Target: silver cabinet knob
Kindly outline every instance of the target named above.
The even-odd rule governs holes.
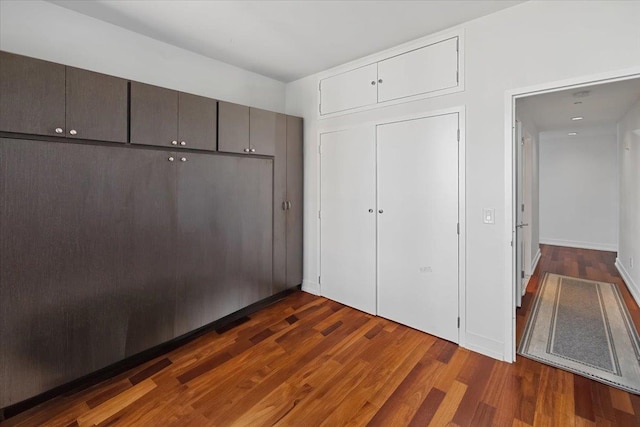
[[[292,206],[292,205],[291,201],[287,201],[286,204],[287,202],[287,210],[290,210]]]
[[[171,140],[171,145],[176,145],[179,143],[177,141],[173,140],[172,142]]]
[[[244,151],[244,152],[248,152],[247,153],[251,150],[249,148],[245,148]]]
[[[382,81],[384,80],[380,79],[379,78],[378,83],[382,84],[384,82]]]
[[[175,160],[174,157],[170,156],[169,158],[168,156],[168,161],[171,162],[173,162]]]
[[[256,152],[256,149],[255,148],[251,148],[250,151],[251,152]]]
[[[379,212],[378,213],[382,214],[383,212],[383,210],[381,209],[377,211]]]
[[[58,127],[58,128],[55,129],[55,133],[60,134],[64,133],[63,132],[63,129]]]
[[[72,135],[77,135],[77,131],[74,129],[73,129],[68,132]]]
[[[375,211],[373,209],[369,209],[368,211],[369,213],[373,213]]]
[[[182,146],[186,146],[186,142],[185,141],[181,141],[180,144]]]
[[[371,81],[371,85],[375,85],[377,83],[375,81]]]
[[[180,160],[182,162],[186,162],[187,160],[187,158],[183,157],[181,157]]]
[[[282,203],[282,210],[287,210],[287,203],[288,202],[284,201]]]

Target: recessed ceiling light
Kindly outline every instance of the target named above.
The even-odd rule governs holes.
[[[583,117],[579,116],[575,117],[572,117],[571,120],[576,121],[583,120]]]
[[[568,135],[571,136],[575,136],[579,133],[575,132],[569,132]]]

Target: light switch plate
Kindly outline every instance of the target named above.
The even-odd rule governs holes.
[[[483,208],[483,222],[486,224],[495,224],[495,208]]]

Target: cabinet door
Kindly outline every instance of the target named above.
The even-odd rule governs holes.
[[[272,268],[272,160],[266,159],[186,153],[177,155],[186,160],[178,162],[178,228],[176,254],[178,261],[177,297],[175,331],[178,336],[236,311],[271,294]]]
[[[87,374],[171,338],[175,293],[175,270],[173,244],[175,222],[173,166],[162,152],[50,142],[2,139],[0,143],[0,178],[4,185],[0,189],[0,205],[3,214],[0,229],[0,366],[0,407],[12,404]]]
[[[376,314],[376,182],[375,131],[370,128],[358,128],[351,130],[321,134],[321,287],[323,296],[372,314]]]
[[[177,144],[178,134],[178,92],[173,90],[158,87],[137,82],[131,82],[131,97],[130,138],[132,144],[152,145],[170,147]]]
[[[127,139],[128,109],[128,80],[71,67],[67,67],[66,72],[66,136],[70,138],[88,139],[126,143]]]
[[[218,151],[237,153],[248,153],[250,146],[249,136],[250,122],[250,118],[249,107],[231,103],[219,101],[218,105],[219,111],[218,128]]]
[[[457,47],[458,37],[450,39],[437,43],[400,55],[385,60],[378,63],[378,76],[382,82],[378,84],[378,102],[382,102],[396,99],[435,91],[458,86],[458,51]]]
[[[215,151],[217,143],[217,100],[180,92],[178,97],[179,101],[178,130],[180,147],[190,148]]]
[[[270,111],[253,108],[250,108],[250,153],[273,156],[275,152],[276,141],[279,136],[278,131],[279,120],[284,120],[284,116]]]
[[[277,128],[277,136],[275,142],[274,169],[274,183],[273,215],[274,221],[273,230],[274,234],[273,239],[273,289],[274,293],[282,291],[287,288],[287,235],[286,233],[287,227],[287,133],[288,117],[278,113]]]
[[[287,150],[286,155],[287,169],[287,198],[288,202],[286,239],[287,257],[287,273],[286,277],[287,289],[302,284],[302,268],[303,260],[302,256],[303,236],[303,122],[302,118],[287,116]]]
[[[321,100],[320,109],[321,114],[327,114],[356,108],[377,103],[377,64],[371,64],[366,66],[324,79],[320,82],[320,96]]]
[[[49,62],[0,51],[0,131],[44,135],[64,135],[65,121],[65,66]],[[55,129],[60,129],[59,134]]]

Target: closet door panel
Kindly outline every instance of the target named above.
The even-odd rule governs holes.
[[[218,104],[219,113],[218,124],[218,151],[245,154],[250,150],[250,138],[249,134],[250,128],[250,112],[249,107],[221,101]]]
[[[288,118],[283,115],[277,115],[281,118],[278,123],[277,137],[275,143],[275,155],[273,160],[274,166],[273,221],[273,292],[276,293],[287,289],[287,231],[288,213],[286,201],[287,201],[287,173],[288,165],[287,161],[288,125]]]
[[[378,311],[379,315],[454,342],[458,341],[457,319],[458,315],[458,144],[457,140],[458,114],[438,116],[377,126],[378,190],[378,228]]]
[[[286,153],[287,171],[287,198],[288,202],[286,238],[287,258],[287,289],[301,284],[303,279],[303,205],[303,118],[288,116],[286,120],[287,128],[287,149]]]
[[[322,134],[320,142],[321,146],[321,275],[321,292],[323,296],[372,314],[376,314],[376,240],[375,133],[374,128],[359,128],[359,129]]]
[[[217,141],[217,100],[180,92],[178,97],[179,99],[179,107],[178,130],[180,147],[216,151]]]
[[[126,143],[128,138],[128,80],[71,67],[67,67],[66,72],[66,134],[67,138],[88,139]]]
[[[178,92],[173,90],[136,82],[131,82],[130,140],[132,144],[138,144],[168,147],[175,146],[171,143],[178,140]]]
[[[269,111],[255,108],[250,108],[250,145],[251,153],[263,155],[273,156],[275,152],[276,141],[279,136],[280,124],[285,119],[284,115]]]
[[[371,64],[366,66],[321,80],[320,85],[320,112],[322,115],[356,108],[377,103],[377,64]]]
[[[41,135],[64,136],[65,120],[65,66],[63,65],[4,52],[0,52],[0,131]],[[61,133],[56,132],[57,128],[61,129]]]

